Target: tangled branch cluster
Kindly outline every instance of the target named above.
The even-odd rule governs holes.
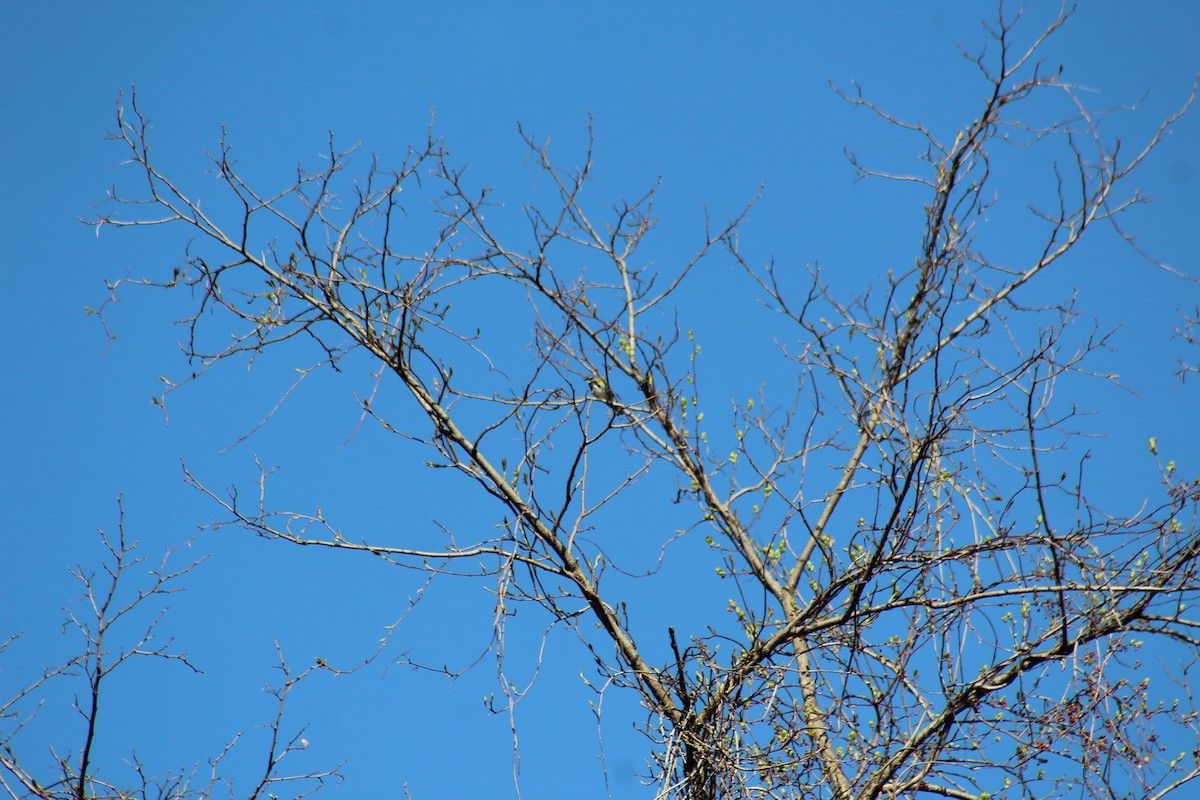
[[[651,774],[663,797],[884,798],[931,796],[982,800],[1010,788],[1014,797],[1159,797],[1200,775],[1195,754],[1200,727],[1190,696],[1160,705],[1161,689],[1136,680],[1142,641],[1156,636],[1196,650],[1198,621],[1185,615],[1198,590],[1200,486],[1166,464],[1153,499],[1133,515],[1107,511],[1089,494],[1086,462],[1072,449],[1074,408],[1057,401],[1054,387],[1085,373],[1103,334],[1074,341],[1071,303],[1029,305],[1022,298],[1097,226],[1113,227],[1140,195],[1120,192],[1178,116],[1132,155],[1108,144],[1069,84],[1034,58],[1063,16],[1025,50],[1013,44],[1013,22],[992,29],[992,53],[974,59],[987,88],[970,121],[949,140],[886,113],[860,95],[843,95],[924,144],[923,167],[912,175],[884,172],[850,158],[861,174],[916,184],[926,197],[920,247],[906,268],[889,269],[869,291],[844,299],[812,268],[801,282],[792,265],[757,265],[743,255],[737,234],[748,210],[706,230],[696,250],[667,269],[650,266],[638,250],[655,229],[655,190],[596,214],[585,194],[592,166],[590,145],[579,169],[562,169],[533,137],[521,133],[556,202],[526,209],[522,227],[506,217],[490,189],[472,189],[433,134],[394,172],[373,164],[362,178],[348,177],[351,155],[330,142],[325,164],[265,193],[243,180],[224,137],[212,165],[239,213],[222,222],[155,165],[136,98],[121,108],[114,136],[144,180],[136,200],[112,194],[117,209],[95,221],[101,227],[180,225],[198,239],[171,279],[146,282],[194,293],[187,348],[199,375],[221,361],[302,340],[316,346],[326,367],[370,364],[376,381],[360,405],[383,429],[427,447],[429,467],[455,471],[492,502],[493,533],[444,532],[434,544],[368,531],[349,534],[318,512],[274,510],[263,487],[252,503],[190,479],[225,509],[224,523],[294,545],[361,551],[408,568],[495,581],[495,641],[502,644],[512,608],[531,603],[577,634],[600,674],[595,686],[637,692],[649,714],[644,729],[657,743]],[[699,263],[732,258],[792,332],[788,383],[734,408],[731,432],[705,420],[699,347],[677,298]],[[653,596],[655,575],[632,576],[612,551],[623,534],[667,546],[702,536],[710,547],[697,586],[716,570],[728,610],[699,630],[639,631],[636,605]],[[1053,203],[1032,212],[1040,237],[1015,256],[988,254],[987,219],[994,200],[1000,147],[1056,154]],[[1067,99],[1073,113],[1041,128],[1018,121],[1017,109],[1042,96]],[[646,524],[646,502],[661,502],[663,517],[682,521],[666,535]],[[486,298],[509,309],[503,321],[482,323],[472,312]],[[405,215],[431,194],[437,222],[424,228]],[[412,406],[378,401],[380,386],[402,386]]]

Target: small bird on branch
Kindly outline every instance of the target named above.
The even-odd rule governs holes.
[[[591,374],[586,380],[591,389],[591,394],[594,399],[604,402],[607,405],[617,414],[624,413],[619,405],[611,388],[606,380],[597,374]]]

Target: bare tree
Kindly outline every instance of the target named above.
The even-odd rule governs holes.
[[[138,552],[138,542],[127,539],[124,504],[119,500],[117,534],[98,531],[105,554],[98,572],[79,566],[71,571],[84,590],[77,603],[67,609],[66,627],[76,633],[83,643],[80,653],[59,666],[47,669],[0,706],[0,787],[7,797],[52,800],[109,800],[210,798],[226,792],[232,797],[236,785],[223,775],[223,763],[238,745],[242,734],[235,735],[218,754],[189,768],[160,772],[146,765],[133,753],[120,777],[101,768],[93,756],[98,742],[106,731],[113,675],[134,659],[155,659],[178,663],[196,673],[202,671],[160,631],[168,597],[182,590],[184,581],[206,559],[202,557],[177,567],[173,563],[192,542],[167,550],[159,563],[148,566]],[[266,726],[265,766],[242,795],[248,798],[274,798],[284,787],[295,798],[303,797],[340,778],[339,768],[291,773],[285,771],[306,746],[303,728],[289,737],[282,723],[287,695],[317,667],[295,672],[279,652],[279,680],[266,688],[275,700],[275,716]],[[55,736],[51,751],[54,767],[43,773],[40,758],[21,746],[22,734],[49,700],[66,697],[53,683],[84,687],[75,693],[72,706],[79,723],[77,730]],[[8,649],[20,637],[12,636],[0,644],[0,653]]]
[[[654,742],[649,776],[661,797],[949,798],[1163,797],[1199,776],[1200,719],[1188,689],[1200,623],[1184,611],[1200,589],[1199,487],[1168,462],[1140,510],[1123,513],[1094,497],[1069,391],[1079,393],[1105,332],[1081,333],[1070,298],[1049,298],[1040,285],[1095,228],[1132,243],[1121,214],[1145,199],[1126,185],[1179,115],[1172,116],[1137,150],[1107,139],[1071,84],[1038,61],[1038,49],[1067,20],[1064,12],[1026,46],[1017,44],[1015,22],[1000,16],[975,64],[985,88],[952,139],[888,113],[858,94],[843,95],[923,147],[921,168],[907,174],[851,160],[861,176],[905,182],[925,194],[920,244],[856,295],[835,292],[816,268],[752,263],[739,244],[744,212],[706,228],[694,251],[655,269],[638,252],[656,227],[654,190],[598,211],[587,195],[591,150],[576,169],[562,169],[544,144],[522,131],[532,159],[558,197],[512,220],[492,189],[472,186],[433,133],[399,168],[348,176],[351,155],[330,141],[325,162],[280,189],[262,190],[242,180],[226,136],[211,161],[236,214],[211,209],[156,165],[136,97],[120,107],[114,133],[142,187],[93,222],[102,227],[177,226],[194,238],[173,276],[133,282],[192,292],[196,302],[185,344],[197,376],[226,359],[305,344],[331,369],[369,365],[375,381],[359,398],[364,417],[428,450],[428,467],[458,472],[465,492],[489,499],[492,532],[444,530],[439,541],[344,529],[319,509],[276,510],[263,477],[252,501],[187,477],[224,510],[220,522],[281,543],[358,552],[413,569],[494,583],[494,644],[501,655],[512,610],[520,604],[538,606],[554,626],[573,630],[596,666],[595,691],[635,692],[648,712],[643,728]],[[774,325],[791,331],[778,379],[724,414],[727,399],[705,396],[697,322],[676,299],[699,263],[716,258],[740,263]],[[636,620],[666,571],[624,565],[622,535],[661,547],[661,566],[699,539],[709,554],[687,568],[697,592],[708,592],[714,569],[722,610],[694,630],[648,630]],[[989,225],[999,175],[1042,162],[1049,186],[1015,236]],[[1143,680],[1137,651],[1151,637],[1180,657]],[[507,303],[505,319],[483,323],[463,311],[484,296]],[[404,388],[410,407],[381,396],[389,385]],[[1043,123],[1032,122],[1056,106],[1069,111]]]

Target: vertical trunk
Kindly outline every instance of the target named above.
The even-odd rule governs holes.
[[[693,733],[689,731],[685,741],[684,752],[684,767],[685,795],[688,800],[716,800],[716,774],[708,758],[704,755],[703,748],[695,741]]]

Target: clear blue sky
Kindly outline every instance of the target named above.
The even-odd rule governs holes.
[[[943,132],[968,119],[982,86],[955,47],[978,48],[992,2],[663,4],[593,3],[0,3],[0,132],[7,157],[0,202],[3,355],[0,450],[0,634],[28,632],[0,663],[0,695],[5,697],[76,644],[61,634],[62,607],[78,592],[66,568],[96,562],[95,527],[115,528],[115,497],[124,492],[129,529],[152,559],[216,514],[210,504],[182,483],[180,459],[220,487],[252,476],[252,455],[284,466],[277,486],[281,505],[315,500],[350,524],[429,529],[432,519],[468,520],[458,494],[403,489],[419,478],[419,456],[377,436],[348,440],[357,421],[350,392],[365,385],[365,376],[315,381],[250,443],[222,452],[271,408],[292,365],[270,362],[252,372],[228,367],[174,396],[169,427],[148,399],[185,370],[172,321],[187,311],[181,299],[132,291],[107,315],[115,343],[84,310],[105,301],[104,279],[170,271],[186,243],[183,231],[96,232],[78,223],[122,176],[119,148],[103,141],[118,93],[135,83],[163,165],[186,182],[203,185],[204,156],[226,124],[246,172],[270,184],[322,151],[328,131],[392,162],[421,139],[434,108],[438,131],[476,179],[526,196],[532,179],[515,124],[553,141],[567,162],[576,157],[590,113],[597,133],[596,197],[634,196],[662,176],[660,254],[694,243],[705,207],[718,216],[737,211],[764,182],[767,189],[743,236],[753,256],[812,262],[848,280],[912,258],[921,199],[892,187],[854,181],[843,147],[901,166],[912,163],[920,148],[839,100],[827,86],[857,83],[882,106]],[[375,563],[273,547],[228,531],[199,539],[197,552],[214,554],[173,604],[165,624],[206,675],[154,663],[119,677],[108,713],[103,765],[115,776],[130,749],[163,770],[215,754],[227,739],[266,720],[272,710],[261,688],[273,665],[274,639],[297,665],[321,656],[348,663],[367,654],[416,585]],[[485,712],[481,699],[495,690],[494,668],[486,663],[456,683],[400,669],[340,681],[318,675],[295,700],[291,722],[308,723],[313,767],[347,758],[348,782],[328,797],[394,796],[403,781],[417,798],[512,795],[508,720]],[[1157,350],[1175,307],[1198,303],[1195,291],[1152,270],[1110,240],[1066,272],[1088,314],[1125,327],[1116,340],[1123,371],[1145,396],[1100,392],[1094,400],[1109,415],[1098,453],[1143,452],[1147,435],[1168,441],[1180,458],[1200,451],[1196,412],[1167,378],[1173,354]],[[1144,101],[1141,112],[1111,122],[1135,144],[1184,99],[1199,65],[1200,3],[1088,3],[1044,51],[1045,60],[1091,91],[1096,108]],[[595,725],[577,676],[587,663],[566,643],[553,649],[534,693],[519,709],[524,798],[601,798]],[[1200,274],[1200,111],[1192,111],[1136,181],[1158,201],[1130,218],[1145,247],[1167,263]],[[479,587],[446,582],[392,645],[462,666],[487,646],[489,599]],[[708,367],[724,381],[758,383],[725,294],[691,295],[689,313],[729,320],[704,345]],[[630,779],[645,751],[627,724],[640,714],[614,697],[605,736],[614,797],[650,797]],[[71,714],[49,707],[27,738],[77,746]]]

